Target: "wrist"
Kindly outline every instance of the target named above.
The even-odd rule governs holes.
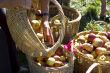
[[[49,26],[49,22],[47,21],[43,21],[43,26],[47,28],[51,28]]]
[[[43,17],[48,16],[49,16],[49,13],[47,12],[39,14],[37,14],[35,15]]]

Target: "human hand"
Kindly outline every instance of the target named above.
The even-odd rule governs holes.
[[[54,45],[54,39],[50,28],[49,23],[48,21],[43,21],[41,22],[43,26],[44,41],[45,41],[49,43],[49,45]]]

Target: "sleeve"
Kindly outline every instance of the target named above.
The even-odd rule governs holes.
[[[31,0],[0,0],[0,8],[10,8],[17,7],[21,7],[29,9],[31,6]]]

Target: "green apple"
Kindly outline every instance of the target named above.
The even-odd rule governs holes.
[[[48,58],[47,62],[46,62],[48,66],[53,66],[55,63],[55,59],[53,57],[49,57],[51,58]]]

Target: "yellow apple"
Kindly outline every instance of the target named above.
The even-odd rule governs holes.
[[[32,26],[34,30],[38,30],[40,26],[40,21],[36,20],[32,20],[32,22],[31,20]]]
[[[97,55],[101,55],[105,53],[107,50],[106,48],[102,47],[97,47],[95,50]]]
[[[57,55],[53,56],[53,57],[56,61],[60,61],[61,59],[61,57]]]
[[[94,58],[95,57],[91,54],[85,54],[85,57],[86,55],[89,59],[93,60]]]
[[[64,65],[62,61],[55,61],[54,67],[59,67]]]
[[[54,22],[54,24],[60,24],[60,20],[56,19]]]

